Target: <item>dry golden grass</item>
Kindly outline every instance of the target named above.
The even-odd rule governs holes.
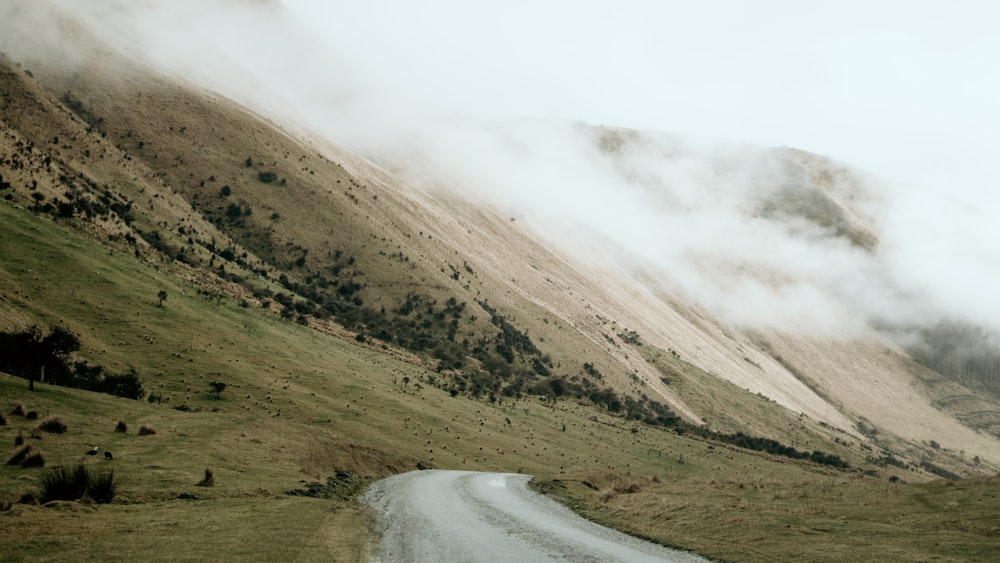
[[[691,550],[714,559],[746,561],[835,561],[890,560],[992,561],[1000,554],[999,480],[994,477],[959,482],[898,483],[852,475],[778,469],[772,474],[748,471],[740,475],[738,463],[713,471],[673,471],[655,479],[602,474],[542,484],[541,488],[570,505],[590,519],[666,545]]]

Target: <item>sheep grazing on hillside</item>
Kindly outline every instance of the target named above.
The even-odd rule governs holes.
[[[104,455],[105,459],[110,460],[114,459],[113,458],[113,456],[112,452],[106,450],[104,453]]]
[[[99,447],[96,446],[87,452],[87,455],[92,456],[96,456],[99,452],[100,451]]]

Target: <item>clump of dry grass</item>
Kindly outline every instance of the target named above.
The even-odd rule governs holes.
[[[215,483],[213,470],[210,468],[206,468],[203,479],[196,484],[196,486],[209,487],[214,486]]]
[[[33,446],[29,445],[25,445],[14,452],[13,456],[6,462],[6,465],[19,465],[24,459]]]
[[[19,430],[16,436],[15,435],[14,443],[15,447],[20,446],[24,444],[24,438],[23,433]]]
[[[64,433],[68,430],[68,426],[59,416],[51,415],[40,421],[36,427],[39,430],[51,433]]]
[[[151,426],[146,424],[142,424],[137,434],[141,436],[146,435],[152,435],[156,434],[156,430]]]
[[[635,482],[629,483],[616,485],[613,489],[614,492],[620,494],[632,494],[637,493],[641,491],[641,486]]]
[[[21,463],[21,466],[25,468],[38,467],[43,467],[45,463],[44,457],[41,451],[37,449],[32,449]]]
[[[20,402],[15,402],[12,407],[10,414],[18,416],[26,416],[26,410],[24,404]]]
[[[112,501],[117,488],[113,470],[99,471],[92,471],[82,464],[74,467],[57,467],[43,474],[40,479],[41,499],[43,503],[56,500],[72,501],[81,499],[86,497],[99,504],[106,504]]]
[[[7,423],[7,421],[5,417],[1,414],[0,415],[0,426],[5,426]]]
[[[25,413],[25,418],[29,420],[34,420],[38,418],[39,416],[38,412],[34,410],[32,410]]]
[[[115,432],[118,433],[127,433],[127,425],[123,420],[119,420],[115,428]]]
[[[30,444],[26,444],[16,450],[13,456],[5,463],[8,465],[19,465],[23,467],[40,467],[44,466],[44,457],[40,450]]]

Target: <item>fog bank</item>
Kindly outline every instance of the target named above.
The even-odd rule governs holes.
[[[354,149],[426,189],[445,187],[484,201],[577,254],[609,247],[626,267],[649,269],[734,326],[847,336],[864,323],[903,327],[932,326],[947,320],[1000,329],[1000,302],[988,287],[1000,268],[999,183],[990,152],[999,140],[997,61],[1000,45],[987,25],[990,8],[970,4],[938,5],[848,2],[822,8],[790,2],[688,4],[643,2],[507,3],[494,8],[443,0],[416,4],[374,1],[332,6],[306,0],[239,2],[152,1],[36,2],[17,0],[0,9],[0,43],[11,56],[85,56],[77,43],[89,34],[179,77],[237,100],[287,124]],[[837,159],[831,160],[767,146],[791,146]]]

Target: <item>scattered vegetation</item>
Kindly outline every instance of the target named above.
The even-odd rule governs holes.
[[[156,430],[151,426],[146,424],[142,424],[138,431],[138,435],[142,436],[151,435],[156,435]]]
[[[327,478],[326,483],[314,482],[308,483],[305,487],[289,491],[288,495],[341,500],[351,500],[363,492],[368,485],[377,478],[358,476],[346,471],[338,470],[335,474]]]

